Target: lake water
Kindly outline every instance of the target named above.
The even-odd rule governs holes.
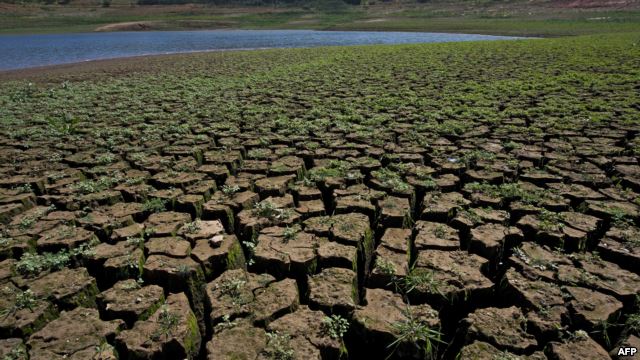
[[[166,31],[87,33],[20,35],[0,35],[0,70],[16,69],[101,59],[157,54],[238,49],[275,48],[308,47],[348,45],[425,43],[515,39],[511,37],[470,34],[402,32],[327,31],[299,30],[211,30],[207,31]]]

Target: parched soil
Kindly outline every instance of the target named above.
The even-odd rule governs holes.
[[[0,99],[0,355],[8,359],[324,359],[611,359],[622,344],[637,344],[640,333],[640,163],[640,67],[637,34],[615,36],[512,42],[279,50],[159,57],[63,67],[22,74],[23,80],[2,82]]]

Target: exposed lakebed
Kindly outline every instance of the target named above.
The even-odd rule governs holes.
[[[0,359],[221,359],[290,360],[617,359],[618,347],[640,347],[640,146],[638,34],[630,34],[538,40],[391,46],[367,46],[216,52],[99,62],[7,74],[18,80],[0,82]]]
[[[301,30],[216,30],[212,31],[163,31],[55,34],[19,35],[0,35],[0,70],[20,69],[41,66],[70,63],[93,60],[135,56],[202,51],[241,49],[305,47],[353,45],[426,43],[516,39],[512,37],[470,34],[400,32],[324,31]]]

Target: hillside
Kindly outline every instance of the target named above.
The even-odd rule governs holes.
[[[244,29],[308,29],[331,30],[379,30],[457,32],[534,36],[556,36],[629,31],[639,29],[640,0],[572,0],[550,1],[545,0],[485,1],[407,1],[369,2],[361,5],[350,5],[341,0],[296,1],[292,0],[198,0],[194,3],[179,3],[187,0],[57,0],[64,3],[46,4],[42,2],[0,3],[0,33],[27,33],[154,30],[221,29],[235,28]]]

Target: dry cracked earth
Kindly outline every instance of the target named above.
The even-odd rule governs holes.
[[[638,346],[636,319],[640,264],[637,193],[640,187],[640,170],[635,157],[614,155],[639,129],[618,127],[606,132],[557,140],[552,136],[538,145],[506,147],[489,129],[478,128],[454,141],[440,138],[433,148],[470,148],[462,157],[433,158],[427,148],[401,146],[403,134],[399,128],[394,141],[381,147],[346,142],[344,133],[327,132],[317,140],[325,145],[312,149],[275,138],[265,145],[248,134],[208,134],[206,143],[191,145],[148,144],[154,155],[130,154],[105,158],[103,153],[88,148],[52,161],[31,159],[24,168],[47,170],[2,177],[0,265],[1,292],[0,353],[7,359],[78,359],[273,359],[406,358],[437,357],[471,359],[604,359],[622,343]],[[33,157],[34,152],[4,144],[3,156]],[[573,157],[559,156],[558,149],[579,148]],[[510,152],[515,161],[504,162],[504,152]],[[613,185],[613,177],[628,188]]]
[[[328,121],[217,121],[215,116],[193,114],[200,109],[224,109],[227,94],[181,100],[187,89],[170,89],[168,80],[153,86],[176,92],[156,101],[156,113],[109,116],[113,109],[139,111],[149,78],[108,107],[105,100],[128,89],[120,82],[85,95],[86,88],[78,87],[79,108],[99,111],[101,117],[86,123],[32,121],[29,112],[66,95],[71,90],[43,90],[23,102],[11,101],[9,110],[29,120],[0,134],[0,356],[4,360],[33,359],[490,359],[611,359],[620,345],[640,346],[640,165],[640,128],[637,121],[637,79],[631,75],[608,91],[591,89],[614,107],[610,121],[584,121],[574,116],[568,126],[556,127],[534,119],[537,115],[498,113],[506,108],[535,108],[537,99],[513,96],[485,112],[501,118],[494,121],[436,120],[431,128],[419,128],[418,110],[391,102],[374,110],[390,119],[373,118],[363,133],[361,124]],[[266,91],[269,96],[248,98],[246,104],[275,103],[315,118],[309,93],[323,103],[342,98],[345,105],[378,97],[352,93],[386,89],[367,67],[337,68],[312,78],[325,81],[337,71],[363,84],[309,86],[307,81],[270,78],[250,89],[241,83],[237,96]],[[433,94],[441,94],[441,83],[420,75],[405,81],[404,91],[434,86]],[[552,93],[545,99],[560,100],[557,112],[569,107],[581,90],[563,97]],[[194,111],[188,123],[160,118],[184,108]],[[409,68],[434,62],[416,62],[410,53],[382,49],[395,57],[405,56]],[[268,90],[285,83],[300,87],[279,98]],[[523,44],[518,59],[535,58]],[[469,118],[470,114],[450,111],[447,118]],[[315,127],[285,131],[295,124]],[[203,79],[192,93],[200,96]],[[447,73],[424,70],[430,76]]]

